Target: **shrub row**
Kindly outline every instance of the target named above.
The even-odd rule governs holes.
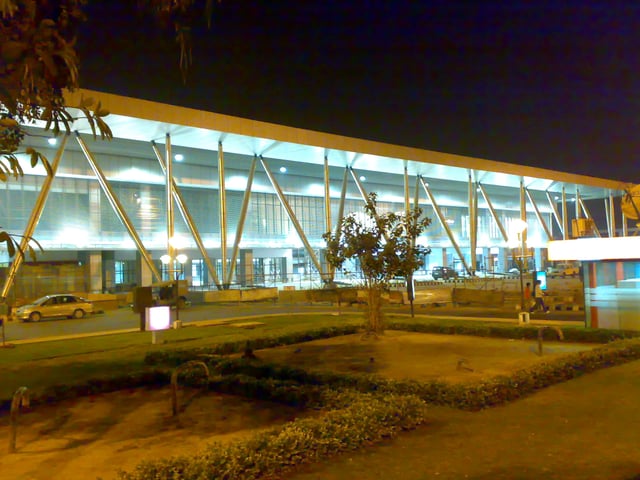
[[[510,375],[501,375],[485,381],[468,384],[450,384],[439,381],[422,382],[411,380],[394,380],[366,374],[351,374],[312,372],[283,365],[261,363],[255,360],[235,359],[209,356],[204,359],[219,373],[225,375],[242,375],[256,378],[295,382],[306,385],[325,385],[334,388],[352,388],[362,392],[378,392],[417,396],[429,403],[449,406],[466,410],[477,410],[506,403],[538,390],[579,376],[586,373],[635,360],[640,359],[640,339],[629,339],[603,345],[592,350],[557,357],[536,365],[517,371]]]
[[[321,339],[356,333],[361,329],[356,325],[346,325],[342,326],[329,327],[303,332],[289,333],[284,335],[217,344],[210,347],[202,347],[194,349],[182,349],[151,352],[145,356],[145,364],[160,364],[176,366],[180,364],[193,359],[198,355],[224,355],[243,352],[248,348],[255,350],[270,348]]]
[[[180,456],[141,463],[131,472],[119,472],[120,480],[172,480],[178,478],[183,480],[228,479],[240,480],[274,476],[294,466],[360,447],[394,435],[401,430],[413,428],[423,422],[427,404],[414,396],[358,394],[343,392],[339,393],[333,392],[334,396],[343,398],[337,404],[349,403],[346,407],[329,411],[325,415],[312,418],[297,419],[280,427],[259,433],[247,440],[227,444],[219,443],[210,444],[196,456]]]
[[[526,339],[537,339],[539,327],[534,325],[521,326],[514,324],[490,324],[475,322],[457,322],[453,324],[448,324],[424,322],[407,322],[389,321],[385,324],[388,329],[412,332],[442,334],[464,335],[499,338]],[[560,327],[563,333],[565,341],[580,343],[607,343],[619,340],[640,337],[640,331],[597,329],[590,329],[579,327],[568,326]],[[544,327],[543,332],[544,338],[556,338],[554,332],[550,329]]]
[[[60,384],[51,386],[38,393],[29,392],[30,405],[51,404],[56,403],[63,400],[92,395],[145,386],[150,387],[159,387],[169,384],[170,374],[159,368],[144,371],[110,377],[91,379],[86,382],[77,384]],[[12,399],[0,400],[0,411],[8,411],[11,407]]]

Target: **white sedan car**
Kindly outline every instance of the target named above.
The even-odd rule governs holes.
[[[83,318],[86,314],[90,314],[94,312],[94,305],[88,300],[78,296],[67,294],[58,294],[56,295],[48,295],[40,298],[29,304],[24,305],[16,309],[13,314],[15,318],[21,321],[31,321],[36,322],[43,318],[52,317]]]

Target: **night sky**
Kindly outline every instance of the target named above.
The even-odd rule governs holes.
[[[208,31],[198,18],[194,63],[185,86],[177,69],[179,52],[171,29],[161,29],[148,14],[140,13],[132,0],[92,0],[79,44],[81,59],[81,87],[95,89],[276,123],[404,145],[640,183],[639,139],[640,7],[636,2],[540,1],[434,1],[228,0],[216,5],[212,28]]]

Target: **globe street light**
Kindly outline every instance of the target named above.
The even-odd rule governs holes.
[[[166,267],[169,279],[172,279],[172,273],[174,273],[175,289],[176,315],[176,322],[179,322],[179,310],[181,301],[179,283],[180,277],[184,272],[184,266],[188,259],[187,255],[179,253],[179,248],[183,246],[183,241],[178,237],[171,237],[169,240],[170,252],[161,256],[160,259],[162,263]]]

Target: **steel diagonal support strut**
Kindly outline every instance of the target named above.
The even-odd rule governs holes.
[[[322,270],[321,265],[306,236],[293,211],[290,206],[274,176],[272,174],[262,156],[260,156],[260,162],[282,205],[289,217],[311,259],[323,280],[327,279],[325,272]]]
[[[592,215],[580,196],[578,196],[578,203],[579,205],[582,209],[585,215],[585,217],[593,222],[593,231],[598,238],[601,238],[601,234],[594,221]]]
[[[2,290],[1,297],[6,298],[13,283],[16,275],[24,259],[24,254],[32,237],[36,227],[39,221],[47,200],[51,185],[56,173],[68,140],[68,133],[62,137],[61,144],[51,165],[51,175],[46,176],[35,204],[33,208],[22,238],[20,244],[20,252],[15,255],[8,272]]]
[[[127,230],[144,260],[152,273],[158,281],[162,280],[161,276],[154,263],[149,253],[145,248],[123,207],[111,188],[104,174],[96,162],[83,139],[81,138],[79,133],[76,130],[76,139],[80,146],[90,166],[95,174],[103,192],[107,198],[114,211]]]
[[[479,188],[482,195],[487,205],[491,215],[498,227],[505,242],[509,241],[507,233],[498,215],[486,190],[482,184],[478,183]]]
[[[354,180],[363,200],[366,205],[369,201],[369,197],[357,174],[352,167],[349,167],[349,172],[350,170],[351,175]],[[378,210],[374,210],[374,217],[378,225],[380,224],[379,217],[377,211]],[[388,234],[384,230],[383,235],[386,241],[390,240],[389,239]]]
[[[241,240],[251,195],[251,191],[257,162],[257,157],[254,155],[248,176],[246,189],[244,194],[243,201],[236,231],[232,253],[229,268],[229,278],[232,278],[234,273],[235,273],[236,263],[239,251],[239,247]]]
[[[465,271],[469,273],[469,268],[460,248],[454,237],[452,232],[447,223],[433,195],[428,186],[422,177],[418,177],[420,178],[420,182],[430,201],[441,225],[447,234],[453,246],[457,253],[459,258],[463,265],[465,269]]]
[[[209,273],[213,279],[217,287],[220,288],[220,283],[215,269],[207,252],[199,232],[182,196],[179,188],[174,179],[172,179],[173,192],[173,196],[177,206],[185,222],[191,233],[207,267]],[[164,160],[160,151],[154,141],[151,141],[152,147],[164,175],[166,175],[166,169]]]
[[[338,239],[341,232],[340,226],[344,217],[344,212],[346,196],[347,186],[348,182],[349,168],[347,167],[344,172],[341,191],[337,222],[336,225],[336,235]]]
[[[533,207],[538,221],[543,228],[549,240],[552,240],[552,236],[548,226],[543,217],[529,189],[525,188],[526,195],[530,203]]]
[[[564,239],[564,227],[556,204],[552,197],[550,192],[545,191],[549,205],[552,211],[555,220],[558,227]]]

